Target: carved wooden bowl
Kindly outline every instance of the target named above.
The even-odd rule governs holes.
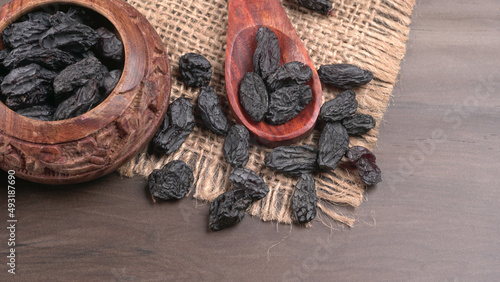
[[[46,0],[14,0],[0,9],[0,33],[13,22],[30,11],[41,8],[57,9],[58,5],[78,5],[95,11],[107,18],[123,42],[125,54],[125,63],[120,81],[108,98],[95,108],[84,114],[71,119],[56,121],[40,121],[24,117],[16,113],[0,102],[0,167],[4,170],[15,170],[17,176],[30,181],[51,184],[66,184],[86,181],[102,176],[115,170],[125,162],[137,154],[151,139],[162,121],[167,109],[171,86],[171,74],[167,54],[158,35],[146,19],[135,9],[121,0],[64,0],[60,1]]]

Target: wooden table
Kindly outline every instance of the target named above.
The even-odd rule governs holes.
[[[500,279],[500,149],[500,55],[500,4],[496,1],[419,1],[414,11],[407,54],[401,66],[401,74],[394,91],[394,96],[381,127],[378,145],[375,151],[385,181],[369,191],[361,207],[346,211],[358,220],[353,229],[333,224],[333,232],[316,220],[310,229],[262,222],[248,216],[236,227],[220,232],[207,232],[208,205],[188,198],[175,203],[152,204],[146,190],[146,182],[140,178],[125,179],[113,174],[88,183],[66,187],[53,187],[20,181],[16,183],[16,278],[21,281],[37,280],[86,281],[109,280],[131,281],[146,280],[251,280],[256,281],[299,280],[383,281],[392,280],[445,281],[491,281]],[[0,233],[1,270],[0,280],[13,277],[7,274],[8,235],[5,226]],[[5,187],[0,198],[0,210],[7,226],[7,196]],[[7,173],[1,172],[0,177],[6,188]]]

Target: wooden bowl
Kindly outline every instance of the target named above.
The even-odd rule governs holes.
[[[0,102],[0,167],[4,170],[14,170],[18,177],[31,181],[50,184],[66,184],[86,181],[102,176],[115,170],[125,162],[136,155],[152,138],[164,118],[168,104],[171,86],[171,73],[166,51],[158,35],[146,19],[134,8],[121,0],[35,0],[31,1],[21,0],[14,0],[0,9],[0,32],[22,16],[31,11],[42,7],[56,9],[60,5],[76,5],[93,10],[107,18],[115,28],[124,45],[125,62],[121,79],[114,90],[105,101],[89,112],[71,119],[56,121],[40,121],[24,117],[14,112]]]

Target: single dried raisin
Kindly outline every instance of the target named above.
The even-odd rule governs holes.
[[[21,109],[19,109],[16,113],[29,118],[44,121],[50,121],[54,118],[53,117],[55,110],[55,108],[49,104],[41,104],[43,105],[38,105],[27,108]]]
[[[252,202],[252,198],[245,189],[233,189],[220,195],[211,203],[209,213],[209,229],[216,231],[221,230],[234,225],[241,221],[245,217],[245,212]]]
[[[292,198],[292,213],[294,217],[298,223],[303,224],[308,223],[316,217],[317,209],[317,197],[314,178],[311,174],[302,174],[300,178],[295,187]]]
[[[366,185],[371,186],[372,186],[382,181],[381,175],[381,171],[374,161],[372,161],[368,158],[361,157],[356,164],[357,169],[358,168],[361,179]]]
[[[324,128],[320,136],[318,146],[319,150],[318,157],[318,163],[321,168],[334,170],[337,166],[339,161],[341,160],[349,145],[349,137],[346,130],[341,123],[337,122],[327,123]]]
[[[274,125],[284,124],[295,117],[311,102],[313,98],[311,89],[309,85],[297,85],[295,86],[284,87],[275,91],[270,94],[269,109],[265,116],[267,122]]]
[[[223,153],[226,160],[231,165],[236,168],[244,167],[248,161],[249,157],[249,133],[248,129],[244,126],[239,124],[235,124],[230,128],[228,133],[225,139],[223,147]]]
[[[257,46],[253,58],[253,68],[255,73],[259,75],[265,80],[270,75],[276,71],[280,65],[281,53],[278,38],[276,34],[270,29],[266,27],[260,27],[257,32],[256,35]]]
[[[380,168],[376,164],[376,158],[374,154],[368,149],[364,147],[360,146],[353,146],[347,150],[346,154],[345,154],[349,161],[353,164],[358,168],[361,179],[367,186],[372,186],[382,181]]]
[[[41,35],[40,40],[40,45],[44,48],[57,48],[66,51],[76,53],[84,52],[94,46],[98,42],[99,36],[95,30],[86,25],[75,22],[64,22],[51,28]]]
[[[91,56],[67,67],[58,74],[53,83],[56,101],[58,102],[63,100],[71,94],[76,89],[84,85],[90,78],[95,78],[100,82],[108,73],[108,69],[95,57]]]
[[[265,115],[268,110],[269,104],[269,99],[267,90],[264,82],[260,76],[253,72],[247,72],[243,77],[240,84],[239,93],[239,98],[241,104],[248,114],[254,121],[258,122],[262,121]]]
[[[198,108],[200,111],[200,115],[203,122],[205,126],[213,132],[220,135],[226,135],[229,128],[229,124],[225,114],[223,110],[220,105],[218,96],[215,92],[213,86],[205,86],[201,88],[198,97]]]
[[[372,80],[373,76],[372,72],[365,70],[353,65],[349,64],[331,64],[327,65],[322,65],[318,70],[318,74],[320,81],[324,83],[344,90],[349,89],[360,86],[366,84]]]
[[[212,73],[211,66],[210,62],[203,56],[199,54],[193,53],[187,53],[180,58],[179,63],[179,68],[181,79],[187,86],[194,87],[207,86],[210,81]]]
[[[99,81],[96,79],[89,79],[81,88],[77,90],[75,94],[70,96],[59,104],[54,114],[54,120],[60,120],[72,118],[87,112],[91,110],[101,102],[101,98],[99,90]]]
[[[229,179],[234,185],[234,189],[239,189],[246,190],[253,201],[259,200],[265,197],[268,193],[269,189],[263,179],[259,176],[253,171],[249,169],[241,168],[235,168],[230,172]]]
[[[295,176],[299,176],[305,173],[311,173],[318,169],[317,156],[318,158],[318,150],[314,146],[308,145],[304,145],[302,146],[284,146],[276,147],[266,155],[265,160],[266,166],[276,171]]]
[[[2,33],[2,40],[4,44],[12,48],[16,48],[22,45],[38,43],[40,38],[48,29],[48,27],[41,23],[37,22],[25,21],[14,23],[5,28],[5,29]]]
[[[282,65],[273,73],[267,78],[267,84],[270,90],[273,91],[284,87],[305,84],[310,80],[312,76],[312,72],[311,68],[307,65],[301,62],[293,61]]]
[[[331,122],[339,121],[354,114],[357,110],[358,104],[355,92],[351,90],[347,90],[342,92],[334,98],[328,101],[323,104],[320,110],[320,116],[323,120]]]
[[[52,25],[50,21],[51,14],[41,11],[36,11],[34,12],[28,13],[28,20],[31,22],[38,23],[42,24],[47,27],[47,29],[51,27]]]
[[[73,55],[67,52],[54,48],[46,49],[48,48],[43,48],[36,44],[31,45],[22,45],[10,52],[3,62],[5,67],[9,69],[12,69],[34,63],[46,68],[54,71],[61,70],[68,66],[77,62],[77,58]]]
[[[153,138],[152,143],[154,150],[158,153],[170,154],[175,151],[178,150],[187,138],[194,128],[195,124],[192,105],[188,98],[181,97],[173,101],[170,105],[167,112],[168,120],[166,116],[163,124],[168,123],[168,127],[162,127],[157,132]]]
[[[330,1],[328,0],[297,0],[299,4],[300,5],[310,10],[318,12],[322,14],[328,14],[331,9],[332,9],[332,5]]]
[[[99,36],[96,47],[96,51],[102,58],[109,59],[113,61],[118,63],[123,61],[124,57],[124,49],[123,44],[115,35],[115,34],[104,27],[97,29],[96,31]]]
[[[362,135],[366,133],[370,130],[374,128],[376,124],[375,120],[371,115],[363,114],[354,114],[353,116],[347,117],[342,120],[342,124],[346,129],[349,135]]]
[[[52,81],[56,75],[56,73],[45,69],[35,63],[12,70],[3,80],[1,86],[1,95],[2,99],[8,107],[14,110],[22,108],[30,107],[35,105],[44,103],[52,99],[53,95],[52,85]]]
[[[361,157],[371,159],[374,163],[376,159],[376,158],[374,154],[368,149],[366,147],[360,146],[352,146],[347,150],[345,154],[348,159],[351,163],[356,164]]]
[[[114,89],[118,83],[120,79],[122,72],[122,71],[117,69],[117,70],[110,71],[107,75],[104,76],[101,87],[102,88],[103,98],[107,97]]]
[[[165,200],[178,200],[184,197],[189,191],[193,183],[194,179],[193,173],[190,167],[184,162],[179,160],[175,160],[168,163],[161,168],[153,171],[150,175],[148,180],[149,182],[149,189],[152,196]]]

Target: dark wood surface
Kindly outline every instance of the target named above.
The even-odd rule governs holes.
[[[51,280],[70,281],[117,280],[121,281],[204,280],[326,281],[330,280],[353,281],[494,281],[500,279],[500,208],[499,204],[500,140],[500,63],[499,48],[500,4],[496,1],[418,1],[414,11],[407,54],[402,64],[400,77],[380,131],[380,138],[375,151],[385,180],[367,193],[365,202],[358,208],[348,212],[358,220],[353,229],[334,224],[333,232],[316,220],[310,229],[262,222],[248,216],[237,227],[216,233],[207,231],[207,205],[192,199],[171,203],[152,204],[145,190],[146,182],[139,178],[125,179],[115,174],[83,184],[63,187],[56,187],[17,181],[16,186],[16,214],[17,218],[16,243],[17,281]],[[1,269],[0,280],[14,277],[7,274],[7,232],[3,227],[0,236]],[[2,172],[3,192],[0,198],[0,210],[7,226],[6,174]]]

